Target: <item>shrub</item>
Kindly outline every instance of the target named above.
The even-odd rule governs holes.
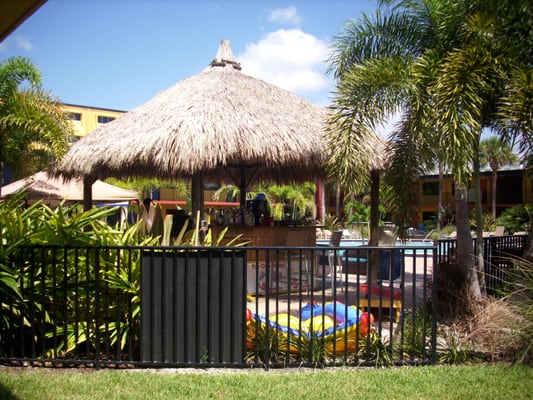
[[[533,207],[526,205],[527,206],[521,205],[520,206],[512,207],[505,209],[497,219],[497,224],[505,226],[507,232],[512,233],[520,231],[528,231],[531,220],[531,216],[533,212]]]
[[[1,239],[0,246],[0,307],[3,311],[0,323],[0,348],[3,340],[16,340],[25,329],[47,332],[47,337],[58,335],[68,339],[53,350],[67,352],[84,342],[94,342],[98,330],[117,331],[111,334],[114,340],[123,342],[131,332],[118,332],[119,327],[136,327],[135,321],[122,324],[124,319],[138,318],[140,255],[110,249],[114,246],[133,245],[153,245],[157,239],[141,237],[138,233],[138,224],[123,230],[114,229],[104,221],[106,216],[114,214],[117,208],[94,208],[85,212],[77,205],[68,206],[64,203],[53,209],[39,202],[29,207],[24,204],[22,195],[0,202]],[[104,311],[119,310],[119,303],[126,298],[131,302],[130,315],[122,315],[107,322],[105,327],[75,325],[75,321],[58,327],[54,320],[68,321],[66,317],[73,310],[81,310],[76,303],[81,298],[93,299],[99,289],[93,282],[97,273],[105,277],[105,285],[116,291],[115,302],[103,305]],[[98,244],[103,250],[98,252],[78,251],[82,247],[86,248]],[[80,278],[79,259],[83,259],[84,275]],[[87,313],[94,312],[93,302],[88,301]],[[43,246],[35,251],[30,251],[29,245]],[[131,271],[127,272],[120,266],[131,265]],[[39,292],[36,297],[33,289],[38,286]],[[79,279],[85,279],[86,284],[81,284]],[[62,246],[60,251],[55,245]],[[59,302],[62,306],[54,307]]]
[[[533,364],[533,263],[523,259],[513,258],[515,269],[508,272],[509,280],[504,287],[507,293],[501,293],[500,297],[485,297],[477,300],[470,296],[464,284],[464,276],[455,263],[441,265],[437,276],[439,321],[441,325],[441,343],[445,346],[440,352],[440,362],[453,363],[461,363],[480,360],[507,361],[528,364]]]

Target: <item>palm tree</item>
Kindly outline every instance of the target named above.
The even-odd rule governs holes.
[[[511,138],[515,136],[519,138],[519,146],[523,160],[526,166],[526,171],[531,177],[533,174],[533,114],[531,110],[531,105],[533,101],[533,70],[530,68],[516,68],[512,74],[509,90],[503,98],[500,105],[499,112],[506,132],[512,132]],[[524,252],[523,257],[528,260],[533,262],[533,220],[529,227],[529,233]]]
[[[36,172],[21,169],[21,166],[32,165],[32,169],[39,169],[49,164],[62,155],[68,147],[72,127],[59,102],[41,87],[41,76],[36,67],[27,58],[13,57],[0,64],[0,176],[3,176],[3,167],[4,163],[11,165],[21,173]]]
[[[395,190],[400,211],[397,217],[404,230],[409,225],[411,205],[416,201],[416,181],[435,156],[435,149],[447,148],[446,152],[438,152],[437,157],[441,164],[451,167],[458,182],[465,186],[469,174],[464,172],[472,161],[471,144],[474,140],[474,134],[468,129],[453,129],[438,122],[439,112],[437,100],[432,87],[438,75],[438,70],[446,54],[460,45],[460,30],[467,12],[466,2],[429,0],[413,1],[384,1],[379,2],[380,7],[372,19],[364,14],[360,21],[350,21],[346,25],[344,34],[336,37],[335,50],[330,60],[331,68],[337,81],[337,93],[332,105],[333,114],[328,135],[329,144],[332,152],[329,158],[330,171],[338,177],[339,181],[351,188],[366,181],[369,158],[372,154],[363,144],[372,136],[377,124],[383,123],[388,116],[394,113],[401,113],[401,118],[392,135],[388,153],[390,157],[386,178]],[[458,248],[461,242],[470,254],[469,239],[470,233],[468,229],[462,231],[464,237],[458,237]],[[465,271],[471,270],[472,262],[467,256],[461,259]]]
[[[531,75],[531,62],[533,39],[533,32],[527,27],[531,25],[530,18],[533,6],[532,2],[516,2],[508,0],[480,0],[470,2],[467,14],[461,31],[463,40],[460,47],[448,52],[440,69],[437,81],[433,86],[439,109],[446,110],[441,119],[442,126],[454,127],[458,126],[471,130],[474,139],[471,145],[473,172],[476,194],[476,206],[477,236],[481,238],[483,229],[479,169],[480,169],[479,146],[482,130],[487,127],[495,128],[501,137],[511,136],[514,141],[517,137],[525,146],[525,154],[531,154],[531,103],[533,99],[533,92],[529,90],[527,84],[525,90],[517,87],[517,77]],[[482,241],[477,241],[476,251],[477,269],[481,279],[483,273],[483,248]],[[509,113],[508,107],[518,90],[518,93],[525,94],[525,102],[514,112]]]
[[[496,190],[498,171],[502,166],[515,163],[518,161],[518,157],[514,154],[511,146],[506,142],[495,136],[489,137],[491,138],[483,139],[480,143],[480,161],[481,165],[489,165],[492,171],[492,188],[491,201],[492,217],[496,220],[496,196],[497,190]]]
[[[363,173],[368,154],[362,145],[376,126],[392,113],[400,111],[401,119],[391,136],[387,178],[395,189],[397,201],[404,213],[398,216],[405,226],[408,222],[410,206],[415,203],[416,193],[412,190],[424,166],[429,165],[436,152],[440,164],[451,171],[456,182],[457,242],[457,261],[467,277],[472,293],[480,295],[479,281],[474,273],[466,191],[474,167],[474,177],[479,168],[478,149],[482,128],[496,124],[503,113],[498,114],[498,104],[509,92],[511,74],[518,60],[532,60],[524,55],[531,50],[531,32],[512,22],[513,16],[518,16],[520,21],[529,18],[521,15],[529,6],[512,1],[422,0],[382,0],[373,20],[363,14],[362,20],[347,22],[344,35],[336,37],[335,51],[330,61],[337,80],[337,93],[332,105],[334,115],[330,122],[329,140],[333,153],[330,159],[330,168],[344,184],[365,177]],[[517,40],[520,28],[528,40],[518,45],[509,43],[510,38]],[[480,222],[477,230],[483,230]],[[478,269],[484,263],[478,261]]]

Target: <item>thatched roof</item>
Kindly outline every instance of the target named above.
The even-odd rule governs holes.
[[[261,80],[245,75],[234,58],[228,42],[223,40],[214,61],[200,74],[184,80],[161,92],[145,104],[98,128],[74,144],[54,172],[66,178],[80,176],[98,178],[132,176],[161,177],[173,178],[191,176],[202,171],[205,179],[214,178],[235,181],[238,174],[230,167],[261,166],[256,172],[255,179],[267,179],[276,181],[307,180],[323,175],[322,164],[324,153],[323,133],[326,116],[325,110],[287,91]]]
[[[2,187],[2,192],[1,197],[6,198],[14,195],[22,191],[26,191],[26,199],[30,204],[41,199],[50,204],[56,204],[63,200],[72,201],[83,201],[83,182],[77,179],[73,179],[68,182],[50,177],[44,170],[27,177],[16,181]],[[125,189],[97,180],[92,186],[93,202],[113,202],[135,200],[139,197],[137,192]]]

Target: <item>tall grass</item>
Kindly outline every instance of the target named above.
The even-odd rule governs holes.
[[[516,325],[512,327],[513,329],[516,348],[515,355],[515,362],[525,363],[530,365],[533,364],[533,261],[521,258],[514,258],[516,268],[511,275],[510,291],[505,298],[514,306],[519,314],[516,320]]]
[[[473,298],[464,287],[463,278],[452,264],[441,269],[441,276],[439,276],[439,301],[438,305],[441,327],[441,341],[440,362],[453,363],[473,362],[481,360],[496,361],[509,361],[515,363],[533,364],[533,262],[520,258],[510,258],[514,267],[503,272],[508,276],[508,280],[497,296],[489,296],[479,299]]]

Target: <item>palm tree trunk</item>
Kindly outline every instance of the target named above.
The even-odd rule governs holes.
[[[442,204],[443,196],[444,171],[444,169],[442,164],[439,160],[438,167],[439,176],[438,197],[438,202],[437,223],[437,228],[439,232],[442,227],[443,208]]]
[[[474,267],[472,239],[470,228],[470,224],[468,212],[467,197],[467,190],[465,185],[456,185],[455,197],[456,207],[456,224],[457,230],[456,257],[457,265],[464,274],[466,280],[465,284],[469,289],[470,293],[477,298],[481,298],[481,293],[477,273]]]
[[[481,294],[486,295],[485,274],[483,250],[483,216],[482,201],[480,177],[480,169],[479,156],[475,156],[473,164],[473,174],[475,193],[475,208],[476,230],[476,246],[475,250],[476,258],[476,266],[479,285]],[[479,149],[476,148],[475,154],[479,154]]]
[[[89,211],[92,207],[92,186],[95,181],[95,179],[90,177],[84,177],[83,180],[83,207],[84,211]]]
[[[336,217],[339,218],[340,216],[340,195],[341,191],[340,188],[340,184],[337,183],[336,186]]]
[[[200,213],[200,218],[204,219],[203,218],[204,196],[204,192],[203,188],[204,184],[203,177],[202,173],[196,173],[192,178],[191,188],[192,208],[193,216],[195,219],[198,212]],[[244,205],[245,203],[246,190],[241,189],[240,196],[241,205],[244,197]]]
[[[374,170],[371,171],[370,212],[370,229],[369,246],[378,246],[379,240],[379,191],[380,175],[379,171]],[[369,277],[370,283],[377,283],[379,255],[379,251],[371,251],[370,258],[370,275]]]
[[[492,216],[495,221],[496,219],[496,193],[497,177],[497,168],[495,171],[493,168],[492,175],[491,200],[492,214]]]
[[[318,206],[317,215],[317,219],[320,220],[320,221],[323,226],[326,213],[325,191],[326,185],[325,181],[321,179],[319,180],[318,180],[316,184],[317,192],[317,202]]]
[[[1,196],[1,189],[4,184],[4,178],[3,173],[4,175],[3,161],[0,161],[0,198]],[[1,143],[0,145],[0,155],[1,153]]]

